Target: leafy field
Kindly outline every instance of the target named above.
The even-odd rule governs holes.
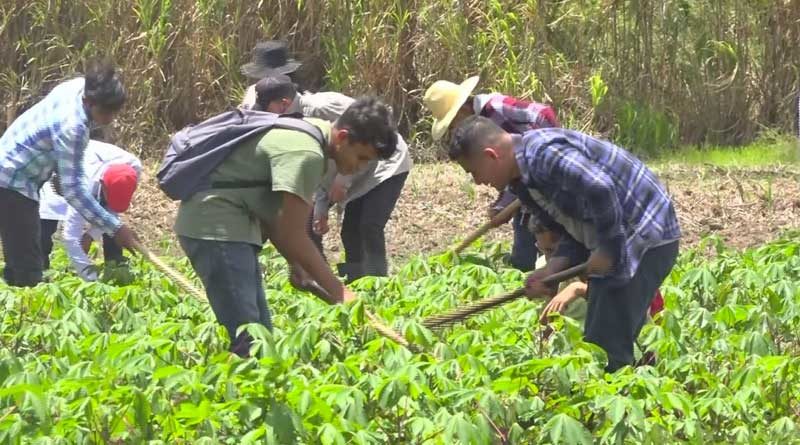
[[[800,243],[787,239],[741,253],[726,250],[713,240],[707,240],[695,251],[685,252],[664,288],[667,310],[644,330],[639,342],[660,356],[656,367],[627,368],[613,375],[603,376],[603,351],[580,341],[581,327],[567,319],[556,320],[556,332],[545,342],[538,320],[539,303],[519,301],[437,334],[421,327],[419,321],[465,301],[520,286],[523,275],[500,267],[500,246],[484,245],[478,254],[457,261],[449,255],[413,259],[392,279],[362,280],[359,285],[364,301],[349,307],[331,307],[289,288],[283,263],[272,250],[265,250],[267,294],[274,314],[275,332],[252,327],[257,358],[243,360],[227,354],[225,336],[205,303],[192,300],[146,264],[136,264],[137,285],[125,287],[85,283],[60,271],[53,282],[30,290],[11,290],[0,283],[0,443],[64,443],[323,444],[662,443],[798,443],[800,404],[800,296]],[[428,352],[416,355],[378,336],[365,325],[363,307],[373,309]],[[63,271],[67,262],[60,251],[54,267]]]

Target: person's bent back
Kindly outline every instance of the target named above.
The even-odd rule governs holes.
[[[326,158],[334,159],[340,171],[354,172],[374,158],[389,158],[395,151],[396,137],[388,107],[375,98],[361,98],[352,104],[335,123],[312,119],[305,120],[320,128],[324,138],[323,144],[302,131],[275,128],[244,141],[211,173],[212,189],[198,193],[181,203],[175,227],[181,245],[205,287],[209,301],[219,322],[225,326],[232,341],[231,351],[243,356],[249,354],[250,336],[236,331],[245,323],[258,323],[271,328],[271,315],[264,295],[258,254],[267,237],[292,266],[304,274],[302,281],[316,282],[323,291],[316,294],[331,304],[354,300],[355,296],[336,278],[308,236],[305,229],[314,194],[323,176]]]

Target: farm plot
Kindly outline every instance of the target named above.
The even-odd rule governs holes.
[[[447,254],[411,260],[391,279],[362,279],[356,287],[363,299],[354,305],[332,307],[290,288],[283,261],[269,248],[262,257],[275,331],[249,327],[255,339],[254,358],[242,360],[227,353],[224,330],[217,326],[207,304],[187,296],[148,265],[137,261],[135,285],[121,287],[100,283],[87,284],[63,272],[67,261],[59,252],[52,282],[26,291],[0,286],[0,443],[74,444],[78,443],[309,444],[692,443],[798,443],[800,406],[800,295],[800,244],[788,238],[745,252],[730,251],[711,238],[684,254],[663,288],[667,309],[641,332],[640,347],[659,356],[656,365],[628,368],[610,376],[602,374],[604,351],[581,341],[581,326],[567,318],[554,320],[554,333],[545,339],[538,319],[541,302],[517,301],[441,331],[425,330],[420,321],[466,302],[521,286],[523,274],[501,267],[499,244],[483,245],[460,260]],[[415,354],[371,331],[364,317],[365,307],[380,315],[423,351]],[[175,263],[188,274],[186,263]]]

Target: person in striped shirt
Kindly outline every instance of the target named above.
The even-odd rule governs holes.
[[[113,236],[119,247],[133,250],[138,240],[137,235],[116,216],[104,208],[92,194],[88,187],[82,164],[91,128],[110,124],[125,102],[126,93],[120,76],[109,62],[91,63],[85,75],[60,83],[39,102],[17,118],[0,138],[0,209],[0,233],[5,261],[4,280],[11,286],[34,286],[42,280],[44,261],[41,243],[39,212],[39,190],[52,176],[57,190],[71,206],[90,224]]]
[[[529,130],[561,126],[551,106],[535,102],[531,102],[498,93],[472,95],[479,81],[479,76],[474,76],[459,84],[440,80],[431,85],[426,92],[423,101],[434,117],[432,136],[435,141],[442,139],[468,117],[476,115],[489,118],[504,130],[511,133],[521,134]],[[511,253],[506,259],[512,266],[523,271],[533,270],[537,257],[537,252],[534,247],[535,241],[527,226],[529,214],[522,209],[513,216],[514,240]],[[490,219],[517,198],[509,189],[501,191],[495,202],[490,206],[489,213]]]
[[[449,151],[450,158],[458,162],[478,184],[490,185],[501,191],[510,185],[535,222],[556,221],[570,236],[561,238],[546,266],[531,273],[526,285],[529,296],[553,294],[553,289],[542,282],[544,277],[582,262],[588,249],[587,271],[588,281],[586,293],[588,304],[584,331],[586,340],[602,347],[608,354],[607,371],[612,372],[634,362],[633,346],[646,319],[648,309],[659,287],[670,272],[677,258],[681,233],[673,203],[653,172],[629,152],[611,143],[576,131],[558,128],[531,130],[520,135],[507,132],[486,117],[470,116],[456,129]]]

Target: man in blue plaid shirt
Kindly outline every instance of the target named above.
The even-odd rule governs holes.
[[[475,116],[466,119],[456,131],[449,155],[473,176],[475,183],[490,185],[501,191],[509,184],[535,219],[542,221],[553,220],[562,225],[570,236],[562,238],[546,267],[533,272],[528,280],[528,292],[530,296],[554,295],[554,290],[540,282],[543,277],[577,264],[588,257],[588,306],[585,328],[585,339],[602,347],[608,354],[608,372],[633,363],[633,345],[646,319],[648,308],[656,291],[673,267],[678,254],[680,230],[673,204],[654,174],[636,157],[616,145],[573,130],[550,128],[528,131],[521,135],[508,133],[487,118]]]
[[[39,189],[52,176],[58,191],[73,208],[91,224],[112,235],[119,246],[132,250],[137,240],[135,233],[101,205],[90,193],[83,170],[82,161],[91,128],[110,124],[125,102],[126,95],[120,77],[109,63],[98,63],[91,66],[84,77],[79,77],[59,84],[42,100],[15,120],[0,139],[0,233],[5,261],[4,279],[11,286],[33,286],[42,280],[44,260],[41,246],[39,214]]]

